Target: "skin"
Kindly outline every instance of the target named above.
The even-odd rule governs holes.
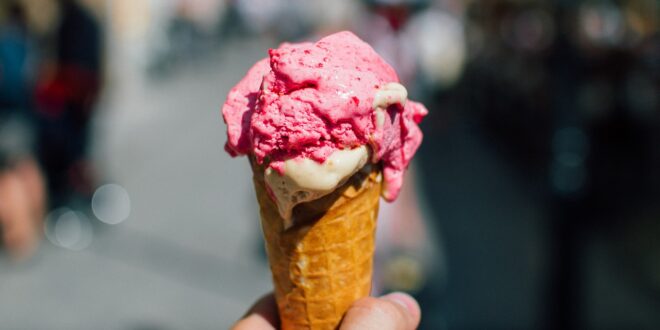
[[[29,257],[35,250],[38,245],[41,229],[41,221],[45,204],[45,191],[42,177],[35,162],[29,159],[20,162],[10,169],[0,172],[0,242],[12,259],[19,260]]]
[[[420,307],[414,299],[406,294],[396,292],[378,298],[372,297],[363,298],[355,302],[348,310],[339,328],[341,330],[351,330],[355,329],[368,330],[415,330],[419,324],[421,317]],[[259,330],[276,330],[279,323],[275,301],[272,293],[259,299],[246,315],[233,326],[231,330],[244,330],[248,329]]]
[[[44,179],[42,175],[39,167],[34,159],[28,158],[21,161],[15,166],[14,173],[22,182],[28,195],[32,217],[39,225],[45,213],[46,201],[46,195]]]

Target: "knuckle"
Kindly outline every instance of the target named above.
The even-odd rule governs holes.
[[[369,314],[378,315],[384,317],[388,319],[394,319],[399,318],[403,315],[401,311],[394,303],[371,297],[369,297],[357,301],[353,306],[355,308],[365,313]]]

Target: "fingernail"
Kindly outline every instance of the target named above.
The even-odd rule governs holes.
[[[415,314],[419,310],[418,303],[410,295],[400,292],[394,292],[381,297],[382,298],[396,303],[401,305],[407,309],[411,314]]]

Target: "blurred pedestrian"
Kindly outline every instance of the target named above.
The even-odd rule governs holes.
[[[101,29],[97,20],[92,14],[75,0],[60,0],[60,22],[55,34],[56,47],[55,58],[50,68],[45,70],[37,86],[36,94],[39,122],[39,158],[47,174],[49,191],[53,206],[65,204],[72,197],[88,198],[93,190],[91,167],[87,159],[87,151],[90,133],[90,120],[99,92],[102,79],[102,42]]]

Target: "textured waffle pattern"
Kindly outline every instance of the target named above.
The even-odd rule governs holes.
[[[299,205],[294,210],[294,227],[285,230],[276,206],[268,195],[263,182],[263,171],[255,169],[254,182],[258,200],[261,208],[262,225],[283,329],[335,329],[346,311],[354,301],[370,294],[376,222],[380,192],[380,172],[366,168],[354,176],[344,185],[331,194],[315,201]]]

